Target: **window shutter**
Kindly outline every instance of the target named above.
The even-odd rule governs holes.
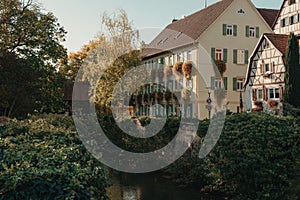
[[[284,20],[281,20],[280,23],[281,23],[281,27],[284,27]]]
[[[248,26],[246,26],[246,37],[249,37],[250,27]]]
[[[237,36],[237,25],[233,25],[233,35],[236,36]]]
[[[275,63],[273,61],[271,64],[271,73],[274,73],[275,71]]]
[[[283,99],[283,95],[284,93],[283,86],[281,86],[279,87],[280,101],[284,100]]]
[[[160,57],[160,64],[164,64],[164,57]]]
[[[214,90],[215,88],[215,77],[211,77],[211,89]]]
[[[239,50],[235,49],[233,51],[233,63],[236,64],[237,64],[237,55],[238,51]]]
[[[228,52],[227,54],[228,50],[227,49],[223,49],[223,60],[226,64],[227,60],[227,56]]]
[[[256,38],[259,38],[260,34],[259,31],[259,27],[256,27]]]
[[[215,56],[216,58],[215,53],[215,48],[211,48],[211,58],[214,62],[215,60]]]
[[[257,89],[252,89],[252,97],[253,101],[256,101],[257,99]]]
[[[223,35],[226,36],[227,34],[226,33],[226,29],[227,25],[225,24],[223,24]]]
[[[263,74],[264,72],[263,68],[263,64],[260,64],[260,74]]]
[[[264,88],[264,100],[267,101],[268,99],[268,90],[265,86]]]
[[[233,91],[237,91],[237,78],[235,76],[233,79]]]
[[[247,50],[245,50],[245,56],[244,54],[245,60],[245,64],[248,64],[249,55],[249,51]]]
[[[227,90],[228,88],[228,78],[226,77],[223,78],[224,90]]]

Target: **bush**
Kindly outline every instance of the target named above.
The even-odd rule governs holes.
[[[77,135],[71,117],[60,115],[46,115],[44,116],[33,116],[23,121],[19,121],[13,120],[4,125],[0,125],[0,199],[107,199],[105,189],[107,185],[105,176],[100,163],[87,152]]]
[[[243,114],[228,116],[221,136],[217,144],[211,153],[204,159],[198,159],[199,148],[195,147],[189,151],[175,163],[165,170],[173,179],[176,183],[186,186],[196,186],[202,190],[207,191],[215,191],[224,193],[236,199],[286,199],[291,188],[299,168],[300,154],[300,132],[299,119],[290,117],[284,118],[277,118],[261,113],[254,113],[250,114]],[[198,133],[200,139],[198,143],[201,144],[209,123],[207,121],[201,121]]]

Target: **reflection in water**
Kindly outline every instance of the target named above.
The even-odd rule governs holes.
[[[112,185],[108,190],[108,194],[111,200],[204,200],[208,200],[223,199],[219,197],[203,194],[197,191],[189,189],[179,188],[175,186],[171,182],[161,178],[158,174],[153,173],[147,174],[129,174],[122,173],[122,174],[114,177]]]

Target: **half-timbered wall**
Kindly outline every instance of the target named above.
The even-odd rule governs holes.
[[[277,21],[274,27],[274,32],[278,34],[288,34],[291,32],[293,32],[298,35],[299,33],[300,35],[300,0],[295,0],[293,1],[289,0],[285,0],[284,2]]]
[[[250,80],[249,85],[252,86],[252,108],[257,109],[262,109],[264,104],[274,108],[274,107],[279,108],[279,103],[282,101],[284,84],[284,75],[285,69],[282,54],[265,36],[260,46],[253,59],[251,67]]]

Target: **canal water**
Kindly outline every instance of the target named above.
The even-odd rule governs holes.
[[[170,181],[163,178],[159,175],[154,173],[150,173],[148,174],[123,174],[115,175],[112,179],[112,186],[108,188],[108,194],[111,200],[210,200],[223,199],[219,197],[201,193],[194,189],[190,189],[178,187]]]

